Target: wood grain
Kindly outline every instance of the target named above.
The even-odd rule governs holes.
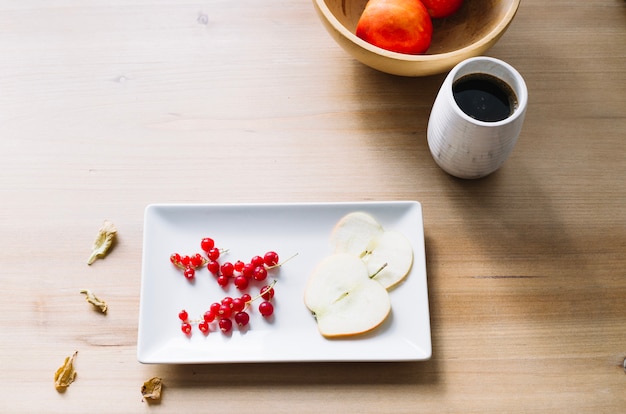
[[[438,169],[428,152],[425,134],[429,111],[443,77],[403,78],[378,73],[349,58],[324,31],[309,1],[118,1],[0,1],[0,319],[1,339],[0,412],[154,412],[395,413],[434,412],[493,413],[561,412],[620,413],[625,405],[626,309],[626,72],[626,3],[622,1],[523,1],[513,25],[489,54],[513,64],[527,80],[530,101],[522,135],[510,159],[497,173],[478,181],[458,181]],[[136,354],[144,207],[151,203],[360,201],[365,200],[417,200],[423,203],[434,358],[420,363],[361,364],[353,363],[159,366],[138,364]],[[106,217],[119,228],[119,241],[109,256],[89,267],[85,263],[97,230]],[[52,374],[75,349],[78,378],[63,395],[55,392]],[[166,384],[161,405],[142,403],[140,385],[155,374]],[[86,286],[110,303],[107,316],[93,312],[78,291]]]

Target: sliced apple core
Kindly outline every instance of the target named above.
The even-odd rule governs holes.
[[[320,333],[326,337],[352,336],[370,331],[379,326],[387,317],[391,309],[390,299],[387,290],[378,282],[370,278],[367,267],[363,261],[353,255],[347,254],[336,254],[327,257],[322,261],[310,276],[305,292],[304,303],[315,316]]]
[[[388,289],[396,285],[406,278],[412,266],[413,260],[413,252],[411,244],[408,240],[402,233],[395,231],[386,231],[374,239],[372,250],[361,259],[366,263],[370,275],[374,275],[373,279],[381,283],[384,287]]]

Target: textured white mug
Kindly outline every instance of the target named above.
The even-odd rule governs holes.
[[[480,178],[490,174],[498,169],[510,155],[521,131],[524,120],[528,98],[527,88],[523,78],[512,66],[500,60],[488,57],[474,57],[461,62],[452,69],[441,86],[430,115],[427,133],[428,144],[434,160],[443,170],[456,177],[468,179]],[[511,115],[501,121],[481,121],[466,114],[456,103],[453,93],[453,84],[459,79],[467,75],[477,73],[488,74],[500,79],[510,86],[516,96],[517,104]]]

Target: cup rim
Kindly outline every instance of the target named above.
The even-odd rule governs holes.
[[[513,66],[502,60],[485,56],[478,56],[463,60],[452,69],[447,77],[448,81],[447,88],[452,95],[452,86],[456,80],[460,78],[459,74],[466,66],[474,64],[481,61],[490,63],[503,68],[508,72],[515,81],[516,85],[512,85],[507,80],[501,79],[505,82],[514,90],[518,101],[518,107],[511,116],[499,121],[484,121],[471,117],[462,110],[455,101],[453,107],[455,112],[464,119],[476,125],[487,127],[497,127],[512,123],[524,115],[526,109],[528,98],[528,93],[526,84],[522,76]],[[464,76],[470,73],[482,73],[479,71],[471,71],[461,75]],[[484,73],[501,78],[492,73],[485,71]]]

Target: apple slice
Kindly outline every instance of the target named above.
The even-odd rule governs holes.
[[[385,230],[381,224],[370,214],[362,212],[353,212],[342,217],[333,230],[330,237],[331,247],[335,253],[348,253],[360,258],[366,263],[370,275],[376,274],[374,279],[388,289],[398,284],[408,275],[413,263],[413,250],[409,241],[402,233],[391,230]]]
[[[335,254],[324,258],[310,276],[305,290],[304,301],[308,309],[314,314],[320,333],[325,337],[331,338],[336,337],[351,336],[371,331],[380,325],[387,317],[391,309],[390,299],[387,290],[379,283],[371,279],[366,266],[364,262],[353,255],[347,254]]]
[[[413,251],[410,243],[406,237],[401,233],[396,231],[389,230],[384,232],[373,240],[370,251],[361,258],[367,266],[369,274],[376,275],[372,278],[388,289],[394,287],[407,277],[412,266],[413,260]]]
[[[349,253],[361,257],[367,252],[372,250],[372,246],[373,240],[384,232],[383,228],[375,218],[369,214],[362,212],[352,212],[342,217],[335,226],[331,234],[330,239],[331,248],[334,252]]]

